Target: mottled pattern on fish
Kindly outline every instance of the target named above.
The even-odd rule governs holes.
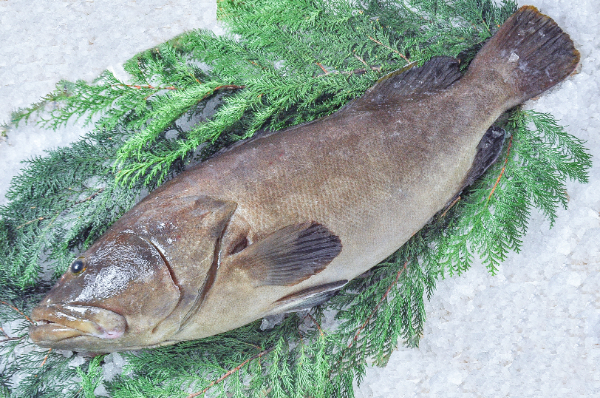
[[[103,352],[161,345],[208,336],[238,327],[264,316],[307,308],[322,303],[345,284],[394,252],[496,159],[503,137],[497,130],[487,130],[503,112],[560,82],[574,69],[580,57],[568,36],[551,19],[525,6],[512,16],[478,54],[463,77],[459,72],[456,59],[437,56],[422,67],[388,75],[359,98],[329,117],[251,140],[194,167],[160,187],[128,212],[75,263],[31,315],[41,325],[31,328],[32,339],[41,346]]]

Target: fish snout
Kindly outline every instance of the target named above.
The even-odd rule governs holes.
[[[35,307],[30,315],[35,324],[30,326],[29,333],[33,342],[41,346],[50,346],[56,342],[80,336],[90,336],[102,339],[117,339],[123,336],[127,327],[127,323],[125,317],[115,312],[94,306],[72,305],[48,305]]]

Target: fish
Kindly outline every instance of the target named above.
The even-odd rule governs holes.
[[[327,117],[248,140],[186,170],[152,192],[116,221],[101,237],[75,259],[65,273],[31,313],[30,339],[42,347],[97,353],[157,347],[219,334],[269,316],[308,309],[325,302],[348,283],[392,254],[496,161],[503,145],[504,132],[493,124],[504,112],[545,91],[570,76],[581,58],[569,36],[549,17],[526,5],[511,16],[479,51],[463,75],[457,58],[436,56],[422,66],[389,73],[358,98]]]

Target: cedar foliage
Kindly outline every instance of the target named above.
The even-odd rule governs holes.
[[[219,2],[219,16],[231,33],[223,37],[204,30],[189,32],[133,58],[124,65],[132,79],[124,83],[106,70],[93,83],[63,81],[39,103],[13,114],[14,125],[37,117],[41,125],[57,130],[71,119],[81,118],[91,129],[81,141],[27,161],[22,173],[14,179],[7,195],[10,203],[0,208],[0,322],[4,332],[0,339],[0,393],[13,397],[92,397],[102,379],[101,362],[126,358],[124,373],[103,384],[112,397],[202,397],[205,390],[213,397],[308,397],[353,396],[353,382],[363,379],[368,361],[383,367],[400,341],[417,347],[425,319],[424,300],[432,295],[437,279],[465,272],[478,254],[492,274],[510,251],[519,251],[530,212],[537,207],[553,223],[558,205],[566,207],[565,180],[587,181],[590,158],[581,141],[565,132],[550,115],[514,109],[500,123],[508,135],[501,159],[461,196],[461,200],[436,218],[387,260],[349,283],[341,293],[308,313],[290,314],[271,330],[261,331],[259,321],[221,335],[151,350],[100,356],[88,361],[37,348],[27,339],[28,313],[79,251],[83,251],[140,197],[193,162],[201,161],[225,146],[263,130],[280,129],[328,115],[361,94],[385,73],[441,55],[458,56],[466,66],[477,50],[517,7],[511,0],[498,5],[490,0],[331,1],[317,0],[226,0]],[[59,105],[47,112],[49,102]]]

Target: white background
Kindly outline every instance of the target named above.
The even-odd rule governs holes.
[[[528,103],[528,107],[555,115],[570,133],[585,140],[594,157],[589,184],[568,184],[569,209],[561,212],[553,229],[538,213],[533,214],[521,254],[512,254],[494,278],[478,263],[463,276],[440,281],[434,296],[426,306],[428,319],[419,349],[398,349],[385,369],[371,368],[357,392],[358,397],[600,397],[600,182],[599,89],[598,76],[600,41],[600,3],[596,0],[539,0],[533,4],[552,17],[570,34],[582,55],[582,71],[535,101]],[[11,110],[31,104],[50,91],[58,80],[92,79],[105,69],[120,70],[120,64],[137,53],[193,28],[216,28],[215,5],[212,1],[173,0],[125,1],[0,0],[0,121],[8,121]],[[10,179],[20,168],[19,161],[73,141],[86,130],[74,125],[56,132],[41,130],[31,125],[17,130],[9,130],[7,139],[0,138],[0,204],[6,203],[4,198]]]

